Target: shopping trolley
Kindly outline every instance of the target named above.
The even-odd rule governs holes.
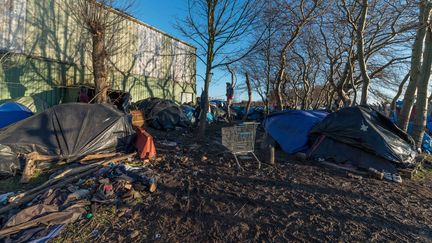
[[[222,143],[234,156],[237,164],[240,169],[243,169],[240,164],[237,155],[241,155],[252,154],[258,162],[258,168],[261,169],[261,162],[257,157],[254,152],[255,145],[256,133],[258,123],[247,122],[242,124],[229,127],[222,128]]]

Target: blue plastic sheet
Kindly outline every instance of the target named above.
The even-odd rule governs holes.
[[[281,147],[286,153],[293,154],[299,152],[305,152],[308,148],[308,136],[309,132],[313,127],[324,119],[329,114],[325,111],[303,110],[290,110],[272,114],[265,119],[263,124],[266,131]]]
[[[423,137],[422,143],[422,147],[421,148],[424,153],[432,154],[432,139],[430,135],[432,134],[432,118],[429,114],[427,117],[426,130],[426,132]],[[396,112],[392,112],[391,117],[391,121],[392,119],[393,123],[397,124],[398,118]],[[413,123],[411,122],[409,122],[407,130],[408,134],[412,134],[413,127]]]
[[[34,114],[28,108],[18,103],[14,102],[7,102],[1,105],[0,106],[0,128],[3,128],[29,117]]]

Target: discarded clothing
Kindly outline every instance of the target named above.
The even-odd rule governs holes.
[[[95,104],[72,103],[55,106],[42,113],[33,116],[19,123],[13,125],[0,132],[0,172],[6,174],[13,174],[13,172],[24,168],[18,158],[18,154],[27,154],[33,152],[37,152],[43,155],[52,156],[58,156],[67,161],[71,161],[79,159],[91,154],[101,153],[124,152],[128,152],[133,146],[135,133],[132,127],[130,116],[127,115],[109,105]]]
[[[36,226],[43,225],[54,225],[65,224],[69,223],[74,222],[82,216],[86,211],[85,207],[91,204],[87,201],[81,201],[69,207],[60,212],[56,206],[43,205],[41,206],[37,205],[39,208],[34,211],[32,211],[36,209],[32,207],[25,209],[17,215],[13,221],[9,221],[6,225],[0,232],[0,236],[4,237],[6,236],[15,234],[19,232]],[[24,220],[29,218],[33,218],[29,220]]]
[[[324,119],[329,113],[322,111],[290,110],[269,115],[264,121],[263,126],[266,131],[281,147],[286,153],[292,154],[305,151],[309,148],[308,143],[308,136],[309,132],[313,127]]]
[[[48,205],[38,204],[27,208],[21,211],[9,219],[7,223],[6,223],[4,227],[6,228],[15,226],[29,221],[35,218],[54,212],[58,212],[58,206],[54,205]]]
[[[56,225],[58,226],[54,226],[50,233],[47,235],[41,238],[34,240],[33,240],[28,243],[44,243],[48,242],[52,239],[53,239],[59,235],[64,228],[66,226],[62,225]]]

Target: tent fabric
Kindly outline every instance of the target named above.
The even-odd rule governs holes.
[[[124,152],[129,151],[133,144],[135,135],[131,122],[131,117],[118,110],[113,106],[105,104],[96,104],[70,103],[52,107],[44,112],[35,115],[10,126],[0,132],[0,172],[7,174],[11,174],[23,168],[18,158],[19,154],[27,154],[31,152],[37,152],[44,155],[55,156],[59,156],[65,160],[71,161],[85,157],[87,155],[99,153]]]
[[[26,107],[32,112],[36,114],[44,111],[49,108],[49,105],[43,100],[39,98],[30,96],[22,96],[24,97],[19,97],[14,99],[2,100],[1,99],[0,104],[3,104],[9,102],[15,102],[20,104]]]
[[[43,100],[39,98],[35,97],[24,96],[24,97],[17,98],[12,101],[22,104],[34,113],[40,113],[44,111],[49,108],[48,104]]]
[[[292,154],[305,151],[308,149],[308,134],[311,129],[328,115],[328,113],[323,111],[309,110],[289,110],[269,115],[264,121],[263,126],[266,131],[281,147],[286,153]]]
[[[19,121],[27,118],[33,115],[32,111],[30,110],[26,107],[18,103],[14,102],[7,102],[1,105],[0,106],[0,128],[3,128],[8,126]]]
[[[329,161],[347,166],[368,170],[369,168],[373,168],[379,171],[389,172],[393,174],[398,172],[397,168],[395,164],[383,158],[364,151],[356,147],[351,146],[334,140],[325,136],[321,136],[317,141],[312,147],[307,156],[316,160],[322,160]]]
[[[421,149],[424,152],[430,154],[432,154],[432,143],[430,135],[432,134],[432,118],[429,114],[427,117],[426,126],[426,131],[423,137]],[[396,112],[392,112],[391,117],[392,122],[396,125],[398,121],[398,117]],[[413,130],[413,123],[411,120],[408,124],[407,131],[407,133],[411,135]]]
[[[147,124],[157,129],[166,130],[172,130],[178,127],[188,127],[192,124],[184,113],[181,107],[176,103],[174,101],[157,98],[150,98],[148,99],[137,102],[137,106],[139,110],[144,111]]]
[[[310,135],[311,139],[324,135],[336,141],[362,150],[385,159],[394,163],[401,167],[409,167],[415,163],[416,151],[413,140],[410,136],[401,130],[388,118],[374,109],[368,106],[356,106],[342,109],[329,115],[311,130]],[[335,149],[329,149],[326,153],[336,155],[342,152]]]

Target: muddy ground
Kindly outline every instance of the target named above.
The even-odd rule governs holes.
[[[402,184],[380,181],[366,177],[356,178],[348,176],[346,172],[309,162],[300,162],[282,158],[278,162],[276,166],[264,165],[261,170],[257,170],[257,163],[251,159],[241,162],[246,171],[239,171],[236,167],[233,157],[223,152],[223,148],[220,144],[220,127],[212,127],[206,140],[197,142],[195,134],[183,131],[165,132],[150,130],[157,143],[159,155],[165,157],[164,161],[152,167],[153,172],[158,178],[158,189],[155,193],[146,195],[137,206],[102,206],[91,220],[83,220],[68,227],[56,241],[89,241],[104,242],[128,241],[195,242],[234,242],[267,241],[281,242],[298,241],[397,241],[420,242],[432,241],[432,181],[426,178],[409,181],[405,180]],[[166,146],[171,141],[177,142],[177,146]]]

